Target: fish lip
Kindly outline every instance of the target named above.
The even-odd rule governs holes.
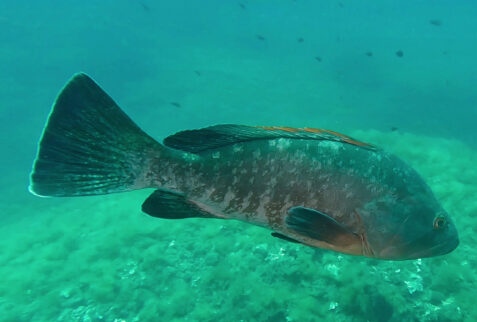
[[[383,249],[380,253],[383,259],[400,260],[409,260],[430,257],[441,256],[447,254],[451,252],[457,248],[460,242],[458,236],[451,239],[427,249],[426,249],[411,253],[406,256],[398,257],[392,256],[392,251],[398,248],[394,246],[390,246]]]
[[[413,253],[408,257],[411,259],[440,256],[445,255],[451,252],[457,248],[460,242],[459,238],[456,235],[456,237],[443,243],[441,243],[435,246],[425,250],[416,252],[417,253]]]

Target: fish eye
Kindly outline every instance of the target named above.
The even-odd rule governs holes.
[[[434,228],[435,229],[439,230],[444,228],[446,225],[446,221],[444,217],[436,217],[433,224]]]

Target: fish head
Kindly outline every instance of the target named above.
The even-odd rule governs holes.
[[[443,209],[440,212],[430,213],[421,212],[419,220],[409,220],[402,224],[385,246],[380,249],[376,257],[385,259],[404,260],[431,257],[444,255],[453,251],[459,245],[459,239],[456,227],[447,213]]]
[[[407,192],[398,199],[395,195],[382,198],[369,204],[365,211],[372,211],[372,223],[366,230],[366,239],[372,252],[371,256],[382,259],[397,260],[406,260],[444,255],[454,250],[459,244],[458,232],[452,220],[436,199],[428,187],[424,186],[420,191],[413,191],[413,195]]]

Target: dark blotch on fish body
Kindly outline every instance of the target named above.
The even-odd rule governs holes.
[[[399,50],[395,52],[396,56],[399,57],[403,57],[404,54],[402,50]]]

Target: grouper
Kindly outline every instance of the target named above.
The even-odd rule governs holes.
[[[236,219],[270,229],[273,236],[291,242],[353,255],[390,260],[406,260],[447,254],[459,245],[458,233],[451,219],[419,174],[400,158],[373,145],[333,131],[321,129],[226,124],[179,132],[166,138],[161,144],[142,131],[90,77],[82,72],[73,76],[56,98],[41,137],[33,167],[29,190],[37,196],[60,197],[99,195],[149,188],[157,189],[142,203],[142,211],[151,216],[167,219],[202,218]]]

